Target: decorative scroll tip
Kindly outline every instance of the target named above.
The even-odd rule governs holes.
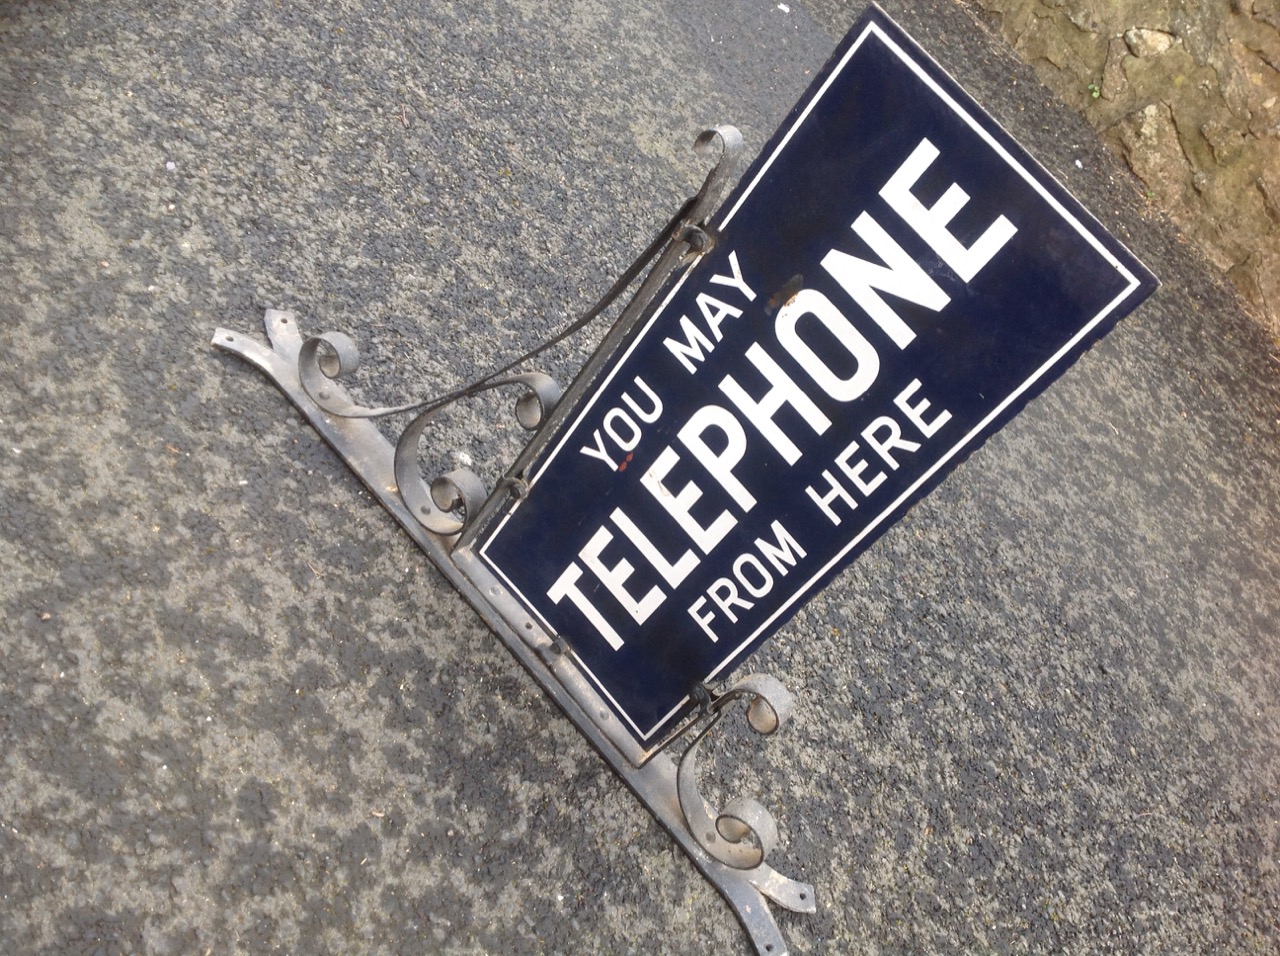
[[[735,160],[743,145],[743,139],[741,133],[734,125],[722,124],[702,131],[695,140],[693,149],[697,155],[707,158],[715,157],[717,153],[730,161]]]
[[[743,137],[736,127],[726,124],[704,130],[695,140],[693,148],[697,156],[716,160],[697,195],[691,201],[684,225],[699,227],[707,222],[720,198],[727,190],[743,151]],[[695,255],[707,251],[715,244],[711,241],[706,248],[695,250]]]

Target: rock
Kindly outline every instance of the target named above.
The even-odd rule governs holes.
[[[1158,30],[1134,27],[1124,32],[1124,41],[1134,56],[1141,57],[1153,57],[1165,52],[1175,43],[1175,37],[1168,33]]]
[[[1123,60],[1130,55],[1127,45],[1120,37],[1114,37],[1109,44],[1107,56],[1104,66],[1100,93],[1102,97],[1108,100],[1117,100],[1127,91],[1129,83],[1123,67]]]
[[[1181,146],[1171,110],[1163,104],[1150,104],[1128,117],[1117,128],[1123,152],[1130,166],[1151,192],[1153,198],[1164,208],[1180,208],[1196,202],[1191,168]]]
[[[1243,152],[1245,145],[1244,131],[1234,128],[1229,123],[1212,120],[1201,126],[1201,134],[1209,144],[1216,162],[1220,165],[1228,165],[1235,161]]]
[[[1264,201],[1264,210],[1274,225],[1280,226],[1280,175],[1264,173],[1255,180],[1255,187]]]

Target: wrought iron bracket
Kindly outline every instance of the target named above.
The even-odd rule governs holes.
[[[470,545],[479,518],[500,508],[508,496],[521,494],[523,471],[549,433],[590,386],[600,365],[645,310],[672,270],[706,252],[716,240],[706,221],[727,181],[742,140],[731,126],[703,132],[694,147],[704,155],[718,148],[722,155],[701,189],[587,318],[593,318],[634,280],[647,262],[657,260],[638,292],[563,397],[555,383],[539,372],[515,372],[515,368],[543,350],[542,346],[471,385],[442,397],[400,406],[366,407],[354,401],[339,380],[360,362],[354,342],[341,332],[304,337],[293,313],[268,309],[264,319],[270,347],[239,332],[218,328],[212,344],[262,370],[327,441],[594,746],[729,903],[761,956],[782,956],[788,950],[768,903],[807,914],[817,910],[812,886],[783,877],[766,862],[778,834],[773,819],[755,799],[737,798],[715,811],[699,791],[697,763],[700,745],[738,701],[745,702],[748,725],[766,737],[784,725],[793,708],[792,698],[776,679],[758,674],[744,678],[722,693],[707,693],[701,710],[673,739],[646,751],[632,739],[579,669],[563,642],[540,627],[476,556]],[[490,496],[474,473],[457,469],[426,484],[416,456],[426,428],[441,409],[458,399],[505,386],[520,387],[516,419],[535,435]],[[393,447],[373,421],[395,413],[414,416]],[[690,740],[677,760],[672,740]]]

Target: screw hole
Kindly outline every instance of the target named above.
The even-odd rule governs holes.
[[[526,621],[524,625],[525,629],[530,631],[533,629],[533,625],[531,621]]]
[[[799,898],[802,902],[803,901],[807,900],[807,894],[803,892],[799,893]]]
[[[231,335],[229,335],[225,337],[225,341],[228,342],[234,342],[235,340],[235,336]]]

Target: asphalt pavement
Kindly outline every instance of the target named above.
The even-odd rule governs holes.
[[[748,941],[728,907],[441,576],[261,375],[209,346],[217,325],[260,335],[264,308],[293,309],[308,327],[352,332],[369,358],[363,394],[387,402],[449,389],[548,336],[590,305],[702,179],[691,140],[707,124],[734,122],[758,151],[862,7],[837,1],[659,0],[645,4],[349,1],[322,4],[0,1],[0,847],[0,948],[6,953],[747,953]],[[803,611],[751,664],[782,678],[800,702],[794,723],[764,745],[734,737],[707,767],[729,773],[724,792],[756,792],[781,825],[777,869],[816,885],[818,913],[777,917],[794,953],[1275,953],[1280,944],[1280,352],[1097,140],[962,4],[929,0],[885,8],[1163,280],[1162,288]],[[457,417],[437,444],[442,457],[487,467],[510,440],[481,415]],[[549,356],[548,370],[566,379],[592,348],[586,333]]]

